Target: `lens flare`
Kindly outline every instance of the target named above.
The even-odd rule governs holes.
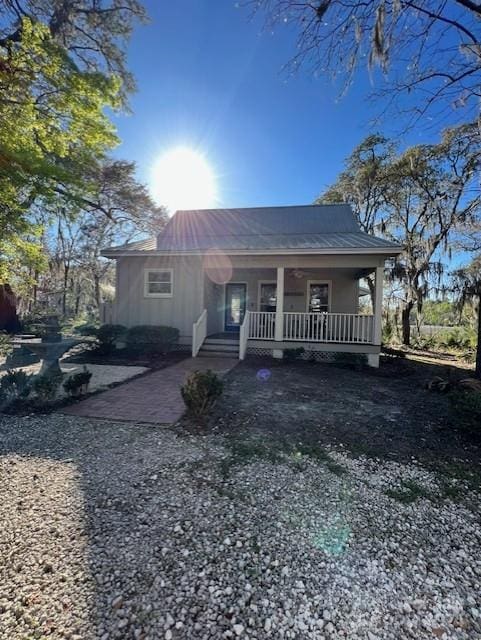
[[[157,161],[152,168],[150,184],[153,196],[159,205],[165,206],[172,212],[184,209],[200,209],[214,207],[217,201],[217,190],[216,179],[211,167],[202,154],[188,147],[176,147],[165,152]]]

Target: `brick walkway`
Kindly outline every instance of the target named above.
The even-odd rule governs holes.
[[[64,408],[61,412],[71,415],[107,419],[116,419],[124,421],[143,422],[159,424],[170,424],[179,419],[185,410],[185,406],[181,397],[180,388],[188,374],[195,370],[204,370],[211,369],[220,375],[224,375],[237,364],[239,360],[227,358],[189,358],[173,365],[131,381],[75,404]]]

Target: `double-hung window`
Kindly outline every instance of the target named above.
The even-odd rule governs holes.
[[[144,274],[144,297],[165,298],[170,298],[173,294],[173,269],[145,269]]]

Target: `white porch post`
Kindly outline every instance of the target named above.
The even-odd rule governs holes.
[[[275,326],[275,341],[283,341],[283,331],[284,323],[283,319],[284,297],[284,267],[277,267],[276,307]],[[283,358],[283,353],[281,349],[274,349],[273,354],[275,358]]]
[[[374,315],[373,334],[373,344],[380,347],[382,339],[382,312],[383,292],[384,266],[380,266],[376,268],[375,285]],[[369,354],[368,361],[371,366],[378,367],[379,365],[379,354]]]

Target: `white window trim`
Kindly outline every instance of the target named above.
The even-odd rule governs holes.
[[[331,313],[331,307],[332,285],[332,280],[307,280],[306,299],[306,312],[309,313],[310,291],[310,285],[327,284],[328,286],[328,313]]]
[[[270,284],[277,285],[277,280],[259,280],[258,283],[258,289],[257,310],[261,312],[261,293],[262,285],[266,284]],[[276,293],[276,299],[277,297],[277,291]],[[277,304],[277,298],[276,300],[276,306]]]
[[[171,268],[144,268],[144,298],[172,298],[174,289],[174,270]],[[170,279],[171,289],[170,293],[150,293],[148,287],[149,283],[148,278],[148,274],[154,272],[170,272]]]

